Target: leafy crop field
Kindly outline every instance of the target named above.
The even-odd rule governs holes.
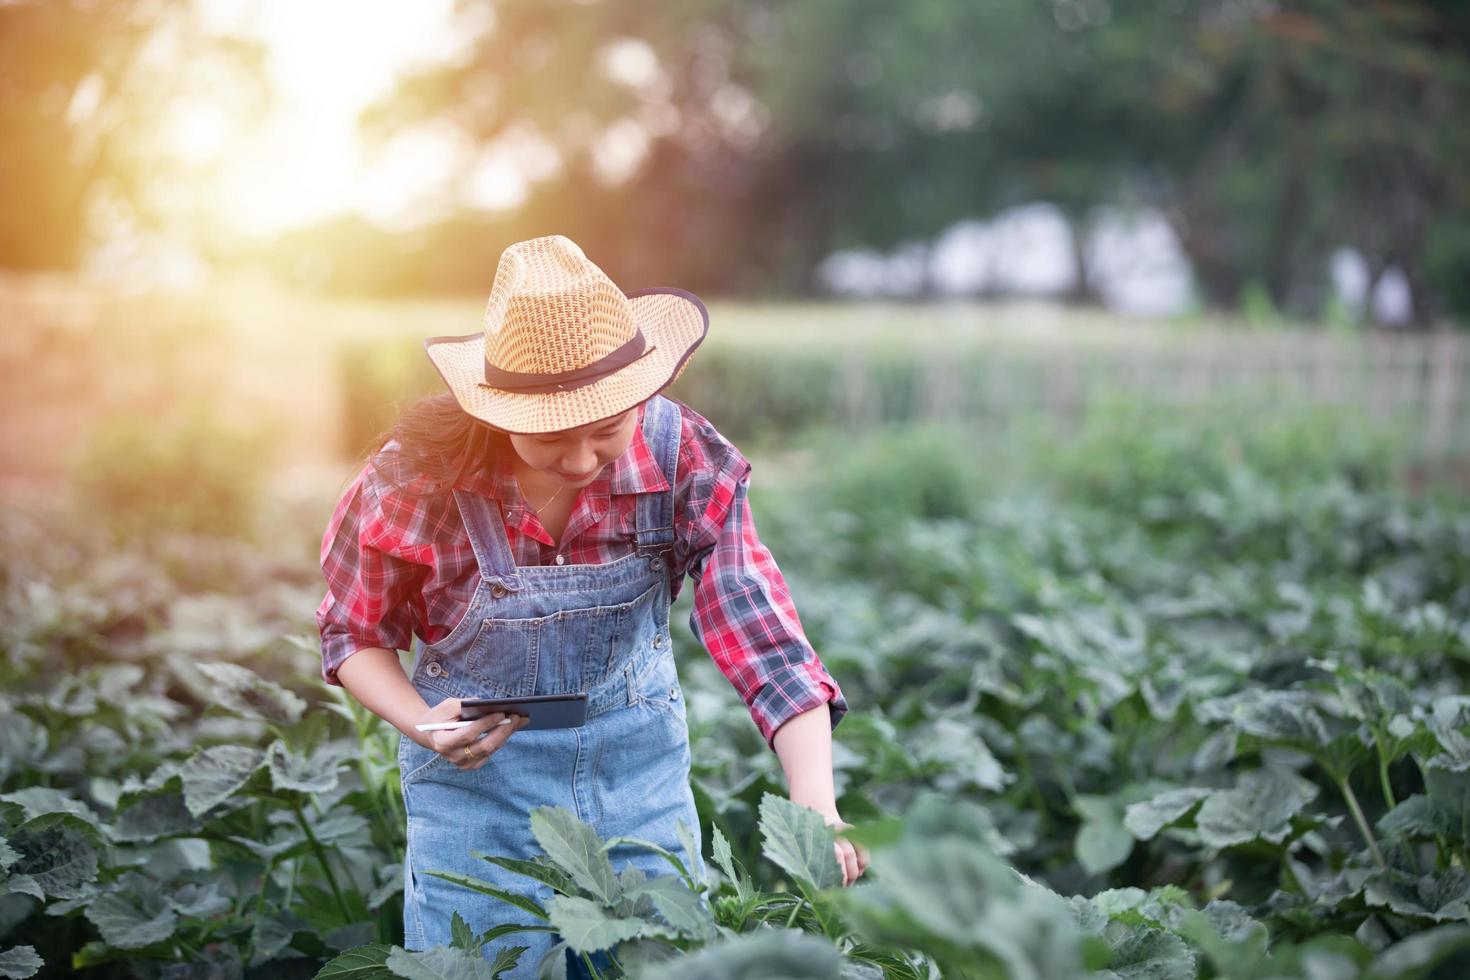
[[[797,456],[757,465],[755,509],[764,537],[789,577],[805,626],[853,707],[833,735],[840,810],[873,854],[868,874],[845,890],[821,818],[786,801],[779,766],[725,681],[686,630],[688,591],[675,615],[708,877],[699,880],[670,853],[667,874],[647,879],[608,860],[614,844],[564,810],[541,809],[531,823],[543,853],[530,861],[483,855],[540,883],[547,900],[522,906],[562,941],[543,975],[560,977],[561,953],[610,956],[609,976],[795,978],[1446,978],[1470,975],[1470,508],[1455,494],[1407,496],[1397,488],[1393,445],[1329,418],[1287,419],[1246,431],[1222,413],[1142,410],[1101,418],[1062,439],[1038,430],[1022,444],[988,445],[946,428],[906,428],[855,440],[810,438]],[[326,501],[282,517],[304,544],[272,549],[233,537],[163,533],[118,540],[57,500],[0,513],[0,675],[0,977],[491,977],[510,964],[477,955],[496,922],[460,922],[452,947],[409,953],[401,934],[402,813],[394,731],[321,681],[310,614],[321,591],[312,557]]]

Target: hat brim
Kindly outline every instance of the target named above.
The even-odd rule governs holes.
[[[423,342],[428,356],[463,411],[504,433],[529,435],[573,428],[616,416],[652,397],[675,381],[697,347],[707,336],[709,317],[704,303],[691,293],[666,286],[628,291],[632,314],[652,350],[634,362],[586,386],[564,391],[531,394],[511,392],[485,386],[485,332],[461,336],[431,337]]]

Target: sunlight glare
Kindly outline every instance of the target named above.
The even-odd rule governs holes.
[[[205,163],[215,158],[225,146],[234,128],[229,113],[214,103],[188,103],[178,108],[172,121],[172,141],[175,153],[186,163],[196,165]]]

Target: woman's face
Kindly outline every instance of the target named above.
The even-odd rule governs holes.
[[[604,467],[626,452],[632,440],[639,412],[636,406],[621,415],[588,425],[556,432],[531,435],[510,434],[509,439],[515,452],[528,467],[551,477],[558,483],[580,487],[590,484]]]

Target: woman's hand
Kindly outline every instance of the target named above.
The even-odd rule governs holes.
[[[838,835],[835,844],[836,857],[839,865],[843,870],[843,886],[847,887],[853,884],[865,871],[869,861],[869,853],[867,849]],[[854,826],[845,822],[834,811],[823,815],[826,825],[833,826],[839,831]]]
[[[478,719],[472,724],[460,729],[416,733],[420,744],[437,752],[463,770],[478,769],[486,763],[494,752],[501,748],[513,733],[529,724],[529,717],[522,715],[511,715],[495,712]],[[461,699],[447,698],[437,704],[422,716],[414,720],[414,724],[455,721],[459,719]],[[507,719],[509,723],[501,725],[501,721]]]

